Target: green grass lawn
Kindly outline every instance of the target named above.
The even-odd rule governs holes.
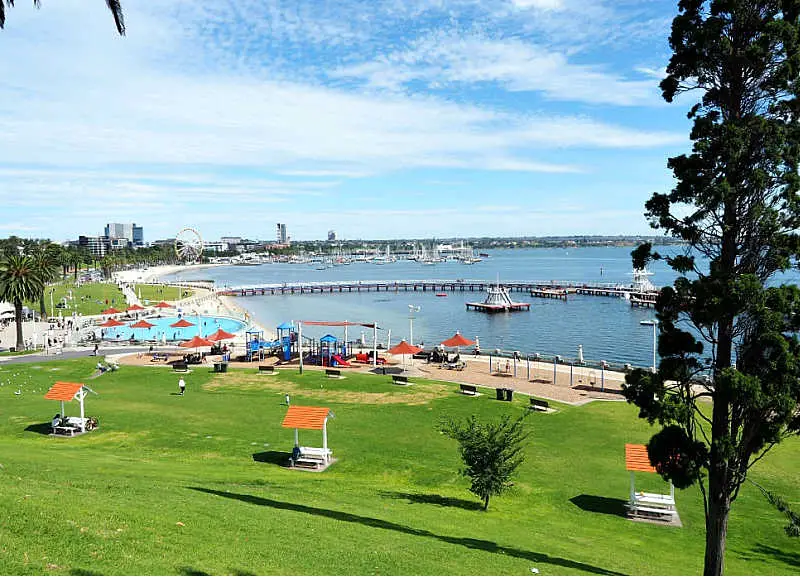
[[[527,397],[510,404],[494,401],[489,394],[474,399],[456,394],[457,385],[419,383],[407,388],[391,386],[388,377],[350,374],[345,380],[330,380],[314,370],[302,376],[288,369],[273,377],[238,371],[215,376],[200,368],[186,376],[188,394],[176,397],[178,376],[161,367],[127,368],[89,380],[93,359],[0,367],[0,574],[528,574],[535,568],[542,574],[696,574],[702,571],[704,536],[701,498],[696,488],[677,494],[682,529],[631,522],[621,515],[630,480],[624,466],[624,443],[648,441],[651,431],[629,404],[596,402],[583,407],[558,406],[557,414],[530,414],[531,439],[512,492],[493,500],[485,513],[460,474],[456,444],[437,431],[441,417],[475,414],[487,419],[523,413]],[[800,568],[800,543],[783,535],[784,519],[767,505],[756,489],[745,485],[731,515],[727,559],[728,574],[796,574]],[[329,443],[339,461],[323,473],[288,471],[278,465],[293,445],[293,431],[280,428],[285,391],[295,404],[330,406],[336,417],[329,423]],[[101,428],[76,439],[55,439],[39,432],[58,410],[58,403],[41,398],[54,380],[83,380],[99,395],[87,399],[87,415],[98,417]],[[753,468],[752,477],[796,505],[800,497],[800,443],[793,438]],[[655,475],[638,475],[644,489],[666,488]],[[321,446],[320,432],[300,431],[302,444]]]
[[[52,303],[56,305],[61,302],[63,297],[67,297],[67,308],[59,309],[54,309],[54,316],[58,316],[60,310],[63,316],[70,316],[74,311],[84,315],[95,315],[112,306],[123,311],[127,306],[124,296],[115,283],[83,283],[79,288],[71,281],[66,281],[49,286],[45,293],[45,302],[48,315],[53,314],[51,310],[50,290],[54,289]],[[40,307],[38,303],[27,303],[28,306],[38,311]],[[73,298],[69,299],[70,290]]]
[[[134,284],[134,290],[143,302],[150,301],[154,304],[162,300],[173,301],[179,298],[188,298],[194,294],[193,290],[185,288],[180,289],[174,286],[164,285]]]

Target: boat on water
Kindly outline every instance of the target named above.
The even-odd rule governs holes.
[[[477,256],[484,258],[488,258],[490,255],[487,253],[481,252],[477,254],[479,255]]]
[[[492,313],[499,312],[530,310],[530,303],[516,302],[511,300],[508,289],[499,284],[489,286],[487,290],[487,298],[483,303],[471,302],[466,303],[467,310]]]
[[[446,297],[448,296],[447,293],[443,293],[444,292],[440,293],[436,293],[435,296],[438,297]]]

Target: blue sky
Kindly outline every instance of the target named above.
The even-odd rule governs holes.
[[[0,194],[0,237],[14,234],[63,240],[101,232],[106,221],[143,224],[147,241],[171,236],[184,226],[195,226],[207,240],[227,234],[272,239],[275,222],[285,222],[294,239],[324,238],[329,228],[348,239],[363,238],[649,233],[642,206],[652,192],[671,188],[666,158],[688,149],[688,99],[668,106],[660,97],[658,84],[670,55],[667,40],[675,0],[216,0],[123,0],[129,35],[119,39],[103,0],[58,0],[37,10],[24,0],[8,11],[6,29],[0,33]]]

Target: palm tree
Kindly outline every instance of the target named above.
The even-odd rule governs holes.
[[[58,271],[58,246],[49,244],[40,245],[32,252],[31,256],[39,276],[43,283],[42,290],[39,297],[40,312],[43,319],[47,317],[45,298],[45,293],[46,285],[52,282],[56,279]]]
[[[16,335],[16,349],[21,351],[24,347],[22,316],[23,302],[36,299],[44,289],[45,284],[39,276],[39,272],[32,257],[18,254],[9,254],[0,261],[0,300],[11,302],[15,309]]]
[[[114,18],[117,30],[120,35],[125,35],[125,26],[123,13],[120,0],[106,0],[106,3]],[[5,22],[5,5],[2,0],[0,0],[0,29],[4,28]],[[6,0],[6,3],[10,6],[14,6],[14,0]],[[37,8],[40,6],[40,0],[33,0],[34,4]]]

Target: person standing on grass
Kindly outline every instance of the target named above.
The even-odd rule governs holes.
[[[183,378],[184,377],[180,377],[178,385],[180,390],[179,395],[184,395],[186,384]]]

